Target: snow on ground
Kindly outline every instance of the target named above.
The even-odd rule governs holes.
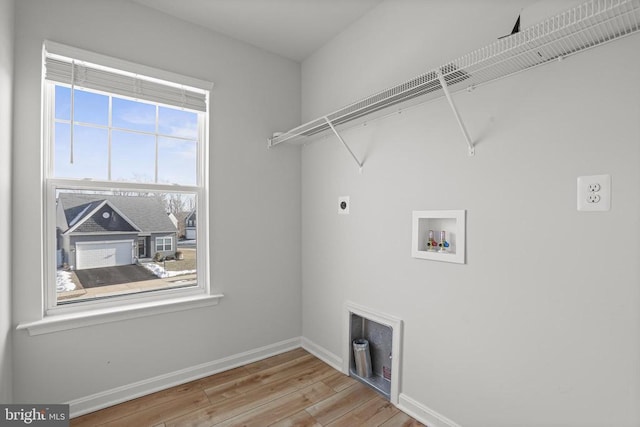
[[[196,244],[196,240],[194,239],[190,240],[179,240],[177,244],[179,245],[177,246],[186,245],[192,245]]]
[[[196,270],[171,271],[165,271],[164,268],[154,263],[150,262],[151,263],[143,263],[142,265],[149,270],[158,277],[163,278],[167,278],[182,275],[188,274],[192,274],[196,273]]]
[[[71,279],[71,273],[66,271],[61,270],[57,270],[56,275],[56,288],[57,292],[72,291],[76,289],[76,286]]]

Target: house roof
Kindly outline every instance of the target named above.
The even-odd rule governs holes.
[[[65,224],[58,224],[62,231],[105,232],[121,231],[160,232],[174,232],[178,230],[167,215],[164,204],[160,198],[156,197],[124,196],[95,194],[61,193],[58,198],[58,202],[64,213]],[[115,214],[114,218],[118,221],[109,223],[101,219],[101,212],[106,209],[112,209]]]
[[[74,232],[88,232],[92,233],[107,232],[132,232],[141,231],[133,222],[110,202],[103,199],[100,203],[94,202],[88,203],[84,209],[77,214],[69,224],[67,233]]]
[[[196,221],[196,210],[194,209],[186,216],[185,221],[186,222],[190,220]]]

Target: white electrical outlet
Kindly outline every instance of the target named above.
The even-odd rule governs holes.
[[[577,207],[578,211],[609,211],[611,204],[611,175],[594,175],[592,176],[582,176],[577,178]]]
[[[338,214],[346,215],[349,214],[350,203],[350,199],[349,196],[343,196],[338,198]]]
[[[592,193],[587,196],[587,202],[590,203],[599,203],[601,199],[601,198],[598,194]]]
[[[591,192],[596,192],[600,191],[601,187],[599,183],[596,182],[588,185],[588,191]]]

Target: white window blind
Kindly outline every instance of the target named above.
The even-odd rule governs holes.
[[[70,58],[45,50],[44,75],[46,80],[58,83],[66,84],[79,88],[90,89],[107,93],[111,93],[139,100],[147,101],[200,112],[207,112],[207,91],[193,87],[171,83],[166,81],[132,72],[119,70],[85,61]]]

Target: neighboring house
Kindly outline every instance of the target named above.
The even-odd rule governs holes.
[[[162,200],[154,197],[114,196],[86,194],[61,193],[57,201],[57,232],[58,238],[57,247],[61,252],[61,261],[78,270],[92,268],[133,264],[137,259],[150,258],[159,253],[164,256],[175,254],[177,239],[177,229],[167,214]]]
[[[196,221],[196,213],[195,209],[189,213],[185,219],[185,238],[188,240],[192,240],[196,239],[196,234],[197,236],[196,229],[197,224]]]
[[[176,216],[172,213],[168,213],[168,216],[169,218],[176,228],[177,230],[178,228],[178,220]]]

